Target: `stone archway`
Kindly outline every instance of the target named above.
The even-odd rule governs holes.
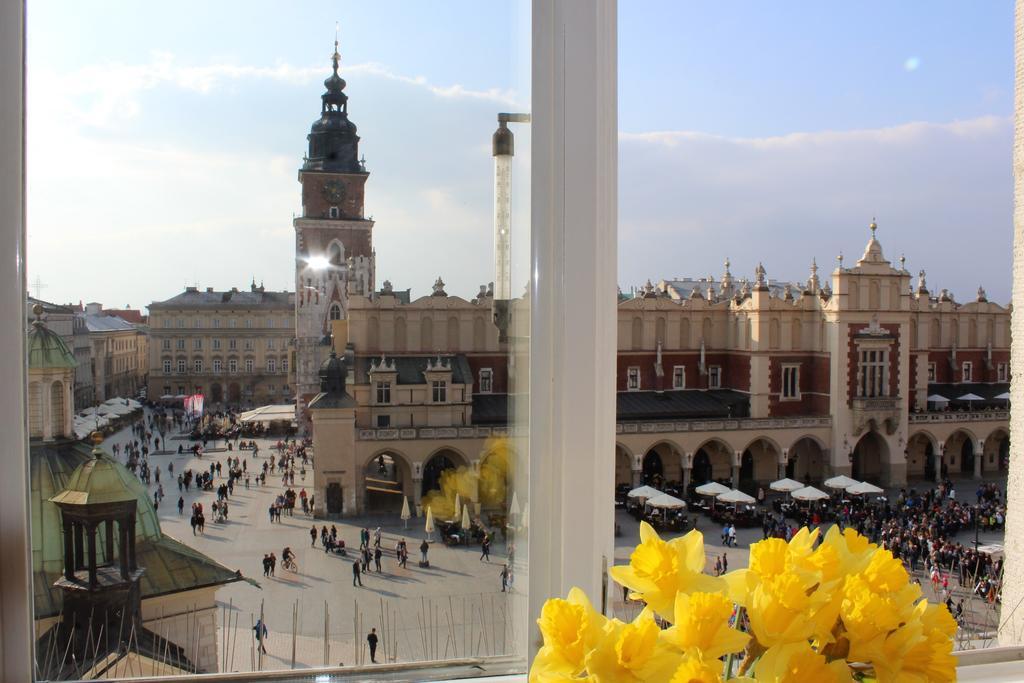
[[[750,443],[744,450],[741,456],[739,474],[739,488],[745,492],[752,495],[756,493],[758,486],[766,484],[776,479],[778,472],[778,464],[781,459],[781,452],[777,444],[768,438],[760,437]]]
[[[888,447],[884,439],[876,431],[870,431],[863,435],[856,445],[852,454],[852,478],[877,484],[882,482],[883,466],[889,461],[888,452]]]
[[[960,475],[970,477],[974,475],[974,468],[975,452],[974,447],[976,440],[973,434],[961,428],[953,432],[944,442],[943,459],[945,470],[941,476]]]
[[[813,483],[820,482],[824,479],[825,449],[821,443],[815,438],[810,436],[804,436],[796,440],[790,447],[786,467],[786,476],[807,483]]]
[[[938,468],[940,464],[933,438],[925,432],[917,432],[911,436],[907,443],[906,449],[907,469],[907,480],[922,479],[931,482],[935,481]]]
[[[1003,427],[993,431],[984,441],[984,453],[982,463],[982,473],[989,475],[1004,474],[1008,471],[1010,439],[1008,433]]]
[[[725,443],[717,439],[712,439],[705,442],[695,451],[691,475],[691,486],[698,486],[713,480],[730,480],[732,473],[733,450]]]
[[[445,448],[436,452],[424,462],[422,473],[422,479],[421,494],[425,496],[433,490],[442,490],[441,483],[442,477],[445,472],[457,470],[459,466],[465,466],[465,459],[454,450]]]
[[[410,495],[411,470],[407,459],[397,451],[385,450],[374,455],[365,464],[363,469],[364,491],[364,499],[363,510],[370,513],[401,512],[404,497]]]
[[[660,487],[664,478],[664,465],[659,453],[654,450],[650,450],[644,457],[642,464],[642,483],[656,487]]]
[[[648,448],[641,465],[642,483],[661,488],[670,485],[678,484],[682,478],[682,459],[678,449],[670,443],[662,441]]]

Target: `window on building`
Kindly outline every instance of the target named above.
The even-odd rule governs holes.
[[[252,319],[246,319],[245,322],[245,328],[250,329],[252,328]]]
[[[216,374],[220,374],[222,371],[222,361],[219,359],[213,359],[213,372]]]
[[[237,359],[228,359],[228,365],[229,373],[234,374],[238,372],[238,364]]]
[[[708,371],[708,383],[709,389],[721,389],[721,367],[716,365],[717,366],[709,366]]]
[[[334,206],[329,207],[329,218],[335,219],[339,217],[339,212],[338,207]]]
[[[237,340],[235,339],[229,339],[228,346],[229,350],[235,350],[237,347]]]
[[[213,327],[216,328],[220,328],[220,322],[221,322],[219,318],[214,318],[212,322],[213,322]]]
[[[997,381],[1002,382],[1008,381],[1007,364],[1005,363],[997,363]]]
[[[685,379],[685,366],[673,366],[673,372],[672,389],[685,389],[686,384]]]
[[[201,350],[202,348],[202,339],[198,338],[196,338],[195,340],[194,338],[193,349],[196,350]]]
[[[253,373],[254,365],[254,360],[248,357],[245,361],[245,372],[249,374]]]
[[[858,396],[866,398],[888,396],[888,351],[881,349],[865,349],[860,351],[858,374]]]
[[[185,348],[185,339],[175,339],[176,343],[175,345],[177,350],[184,350]]]
[[[213,350],[220,350],[221,348],[221,340],[219,339],[213,339],[212,342],[212,346]]]
[[[247,340],[244,340],[244,346],[245,350],[253,350],[253,340],[249,339],[245,339]]]
[[[194,321],[194,328],[201,328],[201,319],[199,318],[195,318]]]
[[[627,390],[632,391],[640,390],[640,367],[629,367],[627,370]]]
[[[962,367],[961,382],[973,382],[973,363],[970,361],[966,361],[962,363]]]
[[[281,361],[281,371],[287,373],[289,369],[289,362],[287,358],[283,358]]]
[[[194,359],[194,373],[202,373],[203,369],[203,359]]]
[[[179,318],[178,320],[177,318],[177,327],[180,328],[184,328],[184,319]]]
[[[266,327],[269,328],[274,328],[274,320],[273,318],[269,318],[267,319],[266,320]]]
[[[432,383],[432,402],[437,403],[443,403],[447,402],[447,383],[443,380],[434,380]]]
[[[937,367],[935,362],[929,362],[927,368],[927,381],[931,383],[932,382],[936,382],[936,371]]]
[[[276,385],[272,384],[268,384],[267,387],[267,392],[269,393],[273,393],[276,389]]]
[[[164,374],[170,374],[172,371],[172,360],[163,360],[162,365]]]
[[[799,384],[799,365],[784,365],[782,368],[782,399],[797,399],[800,397]]]
[[[266,348],[272,351],[275,347],[275,340],[272,338],[268,339],[267,338]]]
[[[230,319],[229,320],[229,327],[231,328],[235,328],[237,323],[237,319],[232,318]]]
[[[163,320],[163,327],[166,328],[171,328],[172,326],[172,322],[169,318]],[[170,388],[168,387],[164,387],[168,389]]]
[[[479,372],[479,393],[491,393],[493,389],[493,369],[489,368],[482,368]]]
[[[377,428],[389,428],[391,423],[390,419],[390,415],[377,415]]]
[[[376,382],[376,402],[379,404],[391,404],[391,382]]]
[[[163,339],[161,345],[163,350],[170,350],[171,348],[171,340],[169,339]]]
[[[268,373],[276,373],[276,360],[272,358],[267,359],[266,366]]]
[[[335,303],[330,306],[329,313],[329,320],[341,320],[341,308],[339,304]]]
[[[186,361],[183,359],[179,359],[177,362],[177,372],[180,374],[184,374],[186,371]]]

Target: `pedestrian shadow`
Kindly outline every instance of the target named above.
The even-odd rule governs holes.
[[[474,575],[465,572],[461,572],[453,569],[448,569],[438,566],[432,565],[428,568],[419,568],[420,571],[429,572],[433,572],[449,574],[460,576],[473,577]]]
[[[371,572],[372,575],[384,580],[400,583],[405,583],[412,582],[421,583],[423,581],[412,576],[405,576],[394,574]]]
[[[374,592],[386,597],[397,598],[401,597],[400,595],[391,591],[376,588],[363,584],[362,588],[365,588],[370,591]]]
[[[311,588],[312,584],[307,583],[301,580],[293,580],[289,578],[284,578],[280,576],[270,576],[269,578],[276,583],[283,584],[289,586],[301,587],[306,588]]]

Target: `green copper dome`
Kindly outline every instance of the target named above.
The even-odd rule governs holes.
[[[77,364],[73,354],[59,335],[53,332],[40,320],[35,320],[28,334],[27,343],[29,368],[50,369],[75,368]]]
[[[139,496],[133,489],[133,484],[139,484],[138,480],[124,467],[107,456],[97,447],[92,451],[95,457],[79,465],[72,473],[63,491],[50,499],[51,502],[69,505],[82,505],[129,502],[137,500]],[[149,501],[144,491],[143,499]]]

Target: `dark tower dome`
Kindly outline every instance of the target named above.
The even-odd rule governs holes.
[[[327,393],[346,394],[346,388],[347,364],[343,359],[338,358],[337,353],[332,350],[330,356],[321,365],[318,373],[321,381],[321,391]]]
[[[343,92],[347,82],[338,74],[340,58],[337,39],[332,57],[333,73],[324,82],[326,90],[322,97],[322,108],[321,117],[312,124],[308,140],[308,152],[303,166],[304,170],[317,170],[348,173],[364,172],[358,160],[358,143],[357,126],[348,118],[347,107],[348,96]]]

